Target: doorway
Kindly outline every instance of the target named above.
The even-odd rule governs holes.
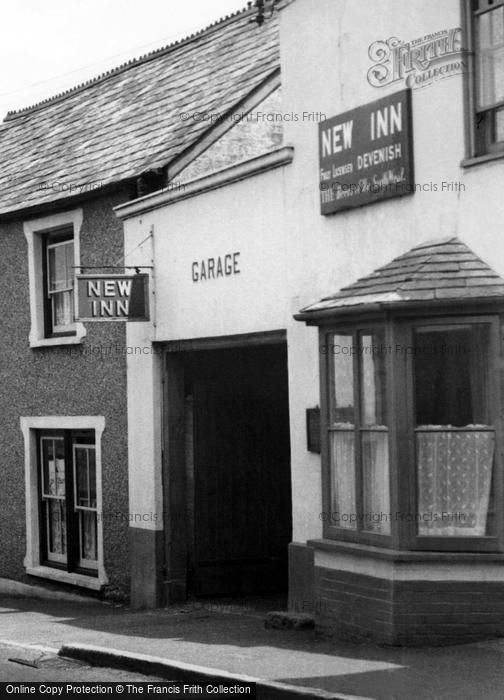
[[[186,591],[191,596],[236,596],[269,594],[287,591],[287,554],[292,532],[287,356],[286,343],[199,350],[180,353],[183,370],[183,397],[186,558]]]

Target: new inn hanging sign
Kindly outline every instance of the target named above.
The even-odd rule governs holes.
[[[411,90],[404,90],[319,123],[320,192],[321,204],[321,214],[325,215],[387,199],[412,194],[415,190],[413,156]]]
[[[137,274],[135,275],[81,275],[77,277],[78,285],[78,305],[80,321],[149,321],[148,295],[149,283],[149,274]]]

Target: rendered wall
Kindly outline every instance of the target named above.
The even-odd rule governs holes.
[[[119,585],[127,592],[129,584],[128,545],[129,510],[128,495],[126,399],[126,353],[124,324],[104,323],[86,324],[87,334],[82,345],[30,349],[28,339],[30,324],[28,267],[26,238],[23,233],[23,221],[0,225],[0,257],[4,265],[1,277],[2,303],[0,346],[0,468],[2,483],[0,494],[0,576],[26,581],[23,562],[26,551],[24,448],[19,416],[82,415],[104,415],[105,427],[102,440],[104,543],[105,569],[111,584]],[[83,222],[80,239],[81,263],[91,265],[121,263],[123,254],[122,224],[115,217],[112,207],[125,199],[118,194],[83,204]],[[31,583],[41,583],[42,579],[32,579]]]

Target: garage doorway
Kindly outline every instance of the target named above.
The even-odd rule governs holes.
[[[178,447],[176,454],[179,476],[174,485],[178,495],[178,507],[171,507],[172,515],[178,514],[179,522],[169,522],[179,534],[185,529],[184,547],[171,547],[171,571],[181,573],[181,556],[185,556],[185,594],[191,596],[240,596],[279,593],[287,590],[287,553],[292,531],[287,356],[286,342],[249,344],[213,349],[190,350],[176,354],[179,399],[183,399],[183,409],[179,403],[178,420],[172,428]]]

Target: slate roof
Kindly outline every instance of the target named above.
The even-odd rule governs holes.
[[[0,126],[0,214],[19,210],[64,198],[89,188],[106,186],[167,165],[179,154],[196,142],[212,125],[206,120],[183,119],[181,115],[187,113],[225,114],[279,69],[279,43],[276,15],[260,27],[252,21],[257,11],[253,8],[241,11],[186,39],[135,60],[66,93],[16,113],[9,113]]]
[[[421,244],[365,277],[346,287],[342,288],[339,292],[303,309],[303,314],[332,309],[340,309],[369,304],[395,304],[403,302],[462,300],[493,297],[501,297],[504,301],[504,280],[484,262],[474,254],[468,246],[456,237],[452,237]]]

